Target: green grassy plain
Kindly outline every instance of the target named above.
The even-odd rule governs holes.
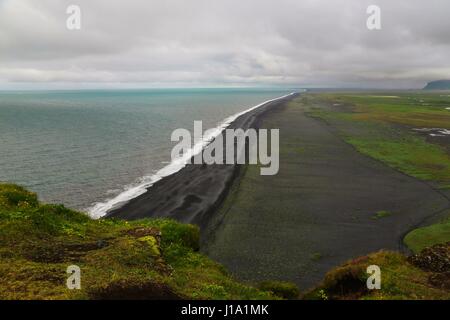
[[[450,92],[425,92],[405,91],[400,92],[341,93],[309,94],[302,98],[312,106],[309,114],[314,117],[320,118],[336,127],[344,140],[355,147],[358,151],[382,162],[404,173],[424,181],[446,193],[450,187],[450,137],[445,141],[432,139],[413,129],[434,128],[450,129]],[[435,244],[450,241],[450,224],[448,220],[437,224],[414,230],[405,237],[405,242],[412,251],[417,252],[424,248]]]
[[[432,245],[437,244],[444,243],[450,241],[450,214],[449,217],[445,219],[441,222],[433,224],[432,225],[416,229],[407,234],[404,240],[405,244],[415,253],[418,253],[422,250]]]
[[[355,131],[343,131],[342,135],[344,139],[362,153],[384,162],[390,166],[419,179],[437,183],[439,187],[445,189],[450,187],[450,150],[444,146],[437,143],[432,143],[423,135],[412,129],[429,128],[450,129],[450,110],[445,109],[450,106],[450,96],[442,94],[403,93],[380,93],[376,95],[372,93],[362,94],[321,94],[308,97],[314,103],[327,106],[326,109],[316,108],[311,111],[311,115],[330,121],[340,121],[353,123]]]

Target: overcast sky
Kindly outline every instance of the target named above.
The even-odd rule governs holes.
[[[368,87],[417,88],[432,80],[450,78],[450,0],[193,0],[0,0],[0,89],[130,87],[156,87],[265,86],[281,85],[300,87],[326,86],[330,87]],[[371,3],[381,7],[382,30],[370,32],[366,26],[366,9]],[[81,30],[70,31],[66,27],[66,9],[71,3],[81,7]]]

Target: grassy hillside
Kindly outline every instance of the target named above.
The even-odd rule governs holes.
[[[220,299],[277,299],[281,297],[295,299],[299,294],[298,289],[292,284],[274,281],[264,281],[256,288],[236,282],[221,266],[198,252],[199,231],[197,227],[162,219],[127,222],[120,220],[92,220],[83,214],[58,205],[39,204],[35,194],[15,185],[0,183],[0,275],[0,299]],[[380,252],[366,257],[359,258],[329,272],[320,286],[305,295],[304,299],[450,299],[450,292],[446,281],[441,279],[442,273],[423,270],[409,262],[407,258],[397,253]],[[366,267],[370,264],[377,264],[383,269],[383,290],[369,293],[365,288]],[[69,265],[78,265],[81,270],[81,290],[69,290],[66,286],[67,275],[66,270]],[[428,267],[429,259],[419,257],[413,262],[423,267],[423,260]],[[448,257],[450,245],[445,248]]]
[[[268,290],[261,290],[236,282],[223,267],[198,252],[199,234],[198,228],[192,225],[181,224],[171,220],[144,220],[129,222],[118,220],[93,220],[81,213],[68,209],[61,205],[51,205],[39,203],[36,195],[18,186],[9,184],[0,184],[0,299],[108,299],[115,298],[156,299],[160,298],[171,299],[183,298],[198,299],[278,299]],[[66,270],[69,265],[78,265],[81,270],[81,290],[69,290],[66,286],[67,275]]]
[[[441,245],[425,250],[420,254],[411,257],[407,257],[399,253],[386,251],[382,251],[352,260],[328,272],[320,285],[306,294],[303,298],[308,299],[326,300],[330,299],[345,300],[349,299],[378,300],[450,300],[450,242],[445,245]],[[381,289],[368,290],[366,282],[369,276],[366,268],[371,265],[376,265],[380,267],[381,273]]]

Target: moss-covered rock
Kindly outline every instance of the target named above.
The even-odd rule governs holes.
[[[440,273],[450,272],[450,242],[442,244],[438,244],[428,248],[423,249],[420,253],[413,255],[408,258],[408,261],[412,264],[424,270],[433,272]]]
[[[319,286],[308,292],[304,295],[303,299],[384,299],[388,300],[405,299],[419,299],[434,300],[441,299],[445,300],[450,299],[450,291],[438,283],[438,281],[429,281],[436,277],[440,279],[440,274],[423,270],[408,262],[408,258],[400,253],[387,251],[382,251],[352,260],[328,272]],[[377,289],[369,290],[366,283],[369,275],[366,268],[371,265],[377,265],[381,271],[381,289]]]

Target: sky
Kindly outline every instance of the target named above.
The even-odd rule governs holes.
[[[137,88],[168,87],[259,87],[274,86],[307,87],[420,88],[429,81],[450,78],[450,0],[204,0],[0,0],[0,90],[29,89]],[[366,11],[369,5],[378,5],[381,10],[381,30],[367,30],[366,21],[369,16]],[[81,10],[81,30],[69,30],[65,24],[70,15],[66,13],[68,5],[78,5]]]

